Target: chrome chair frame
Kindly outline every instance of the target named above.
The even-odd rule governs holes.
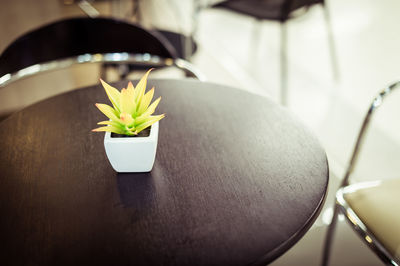
[[[103,63],[124,64],[128,64],[130,63],[143,66],[154,67],[174,66],[184,71],[187,76],[196,78],[201,81],[206,81],[205,76],[201,73],[190,63],[182,59],[164,58],[148,54],[112,53],[107,53],[103,54],[86,54],[50,61],[29,66],[13,73],[8,73],[0,77],[0,88],[23,78],[42,73],[65,68],[78,64],[91,63]]]
[[[373,100],[365,117],[360,131],[348,166],[344,177],[336,194],[336,199],[332,219],[327,231],[325,240],[321,265],[325,266],[328,265],[332,241],[339,215],[341,212],[353,228],[377,256],[387,265],[392,265],[399,266],[400,262],[395,259],[368,229],[367,227],[356,214],[345,200],[344,195],[350,191],[353,191],[358,189],[376,185],[380,181],[370,182],[365,182],[349,185],[349,177],[353,172],[358,159],[361,148],[364,141],[365,135],[369,127],[372,116],[376,110],[383,104],[385,98],[392,92],[400,87],[400,81],[397,81],[382,90]]]
[[[368,228],[351,208],[346,200],[345,201],[344,195],[347,193],[353,192],[357,190],[375,186],[379,185],[383,181],[379,180],[378,181],[366,182],[358,183],[344,187],[338,190],[336,194],[336,199],[341,212],[345,215],[346,219],[350,224],[353,228],[364,241],[374,252],[386,265],[392,265],[399,266],[399,262],[396,262],[396,260],[385,248],[375,236]]]

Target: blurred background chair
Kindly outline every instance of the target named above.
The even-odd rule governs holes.
[[[295,11],[299,10],[301,8],[305,8],[305,10],[316,4],[320,4],[323,6],[328,35],[328,40],[330,45],[330,49],[333,73],[336,80],[338,79],[338,73],[335,48],[328,9],[324,0],[227,0],[212,6],[216,8],[221,8],[242,14],[254,17],[259,23],[263,20],[271,20],[280,22],[280,43],[281,81],[281,101],[285,106],[287,103],[287,92],[288,88],[287,81],[288,78],[287,73],[287,33],[286,22],[291,18]],[[257,41],[258,39],[256,35],[253,40]]]
[[[0,86],[4,86],[10,82],[31,75],[46,71],[67,67],[74,64],[97,62],[136,66],[140,68],[175,66],[185,71],[188,76],[200,78],[201,76],[190,63],[178,58],[171,44],[162,36],[144,29],[140,26],[116,19],[106,18],[72,18],[55,22],[32,31],[22,36],[9,45],[0,56]],[[122,79],[127,73],[123,73]]]
[[[92,4],[92,2],[110,2],[111,6],[111,13],[112,17],[126,20],[135,19],[139,25],[147,14],[143,14],[142,9],[144,2],[143,0],[130,0],[130,5],[126,6],[126,3],[121,3],[124,1],[118,0],[94,0],[90,1],[84,0],[65,0],[64,3],[68,5],[75,4],[88,16],[92,18],[98,17],[102,15],[100,11],[95,8]],[[197,50],[197,45],[192,35],[186,35],[182,32],[168,30],[155,28],[151,24],[152,31],[157,33],[167,39],[174,49],[177,57],[190,61],[191,57]],[[179,8],[174,1],[169,1],[169,11],[174,13],[175,20],[180,23],[182,23],[181,18],[181,13],[179,12]],[[195,7],[200,8],[197,0],[195,0]],[[147,4],[152,1],[147,0]],[[128,11],[123,8],[128,8]],[[193,13],[197,15],[197,12]]]
[[[0,55],[0,89],[20,79],[54,70],[69,69],[76,65],[94,65],[99,76],[91,79],[93,84],[100,77],[107,80],[107,73],[113,74],[113,80],[124,79],[133,71],[142,71],[149,68],[164,69],[177,68],[183,71],[186,76],[204,80],[204,76],[190,63],[182,59],[178,58],[172,45],[161,35],[156,32],[152,32],[132,23],[112,18],[95,18],[79,17],[57,21],[30,31],[13,41]],[[0,115],[3,119],[16,110],[35,101],[22,99],[26,93],[19,93],[17,97],[22,97],[14,100],[12,109],[3,110]],[[85,85],[91,85],[86,82],[88,71],[84,72],[74,72],[79,79],[86,81]],[[36,101],[52,95],[53,91],[48,89],[38,97],[35,93]],[[65,75],[61,77],[68,81],[69,76]],[[59,80],[58,84],[62,84],[64,80]]]
[[[325,244],[323,252],[322,265],[327,266],[329,261],[331,246],[339,214],[343,214],[345,218],[362,239],[379,257],[386,265],[400,265],[400,209],[399,205],[400,199],[400,179],[390,179],[350,184],[349,179],[354,170],[366,134],[374,111],[380,107],[387,96],[400,87],[400,81],[389,86],[380,92],[378,96],[373,100],[365,117],[354,148],[346,173],[336,194],[336,202],[334,208],[333,216],[326,235]]]

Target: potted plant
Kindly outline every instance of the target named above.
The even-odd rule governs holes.
[[[152,103],[154,92],[154,87],[145,94],[147,78],[151,70],[151,68],[140,80],[135,88],[130,81],[127,87],[119,91],[102,80],[100,80],[113,107],[106,104],[102,104],[96,103],[96,107],[111,120],[98,122],[98,124],[104,126],[91,130],[95,132],[105,132],[104,143],[106,154],[114,170],[118,172],[150,172],[154,163],[156,153],[159,127],[158,121],[164,117],[164,114],[158,115],[152,115],[161,99],[161,96]]]

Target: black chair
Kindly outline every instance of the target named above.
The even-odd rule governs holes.
[[[187,76],[203,79],[202,75],[189,63],[178,58],[172,45],[160,34],[146,30],[140,26],[120,20],[109,18],[92,18],[80,17],[61,20],[41,27],[23,35],[8,46],[0,56],[0,87],[4,86],[21,78],[47,71],[68,67],[75,64],[99,62],[107,66],[111,64],[123,64],[140,68],[175,66],[183,70]]]
[[[265,20],[270,20],[279,21],[281,26],[281,54],[280,52],[281,60],[281,100],[283,104],[286,104],[287,98],[287,60],[286,56],[287,42],[286,22],[296,10],[303,8],[307,9],[314,4],[321,4],[324,8],[325,17],[329,38],[334,75],[335,79],[338,79],[337,65],[335,59],[336,58],[335,53],[329,14],[324,0],[226,0],[211,7],[221,8],[251,16],[260,21]]]
[[[332,220],[328,228],[323,252],[322,263],[320,263],[324,266],[328,265],[329,261],[331,246],[339,214],[341,213],[361,238],[366,245],[387,265],[391,265],[396,266],[400,265],[400,208],[397,206],[400,199],[400,179],[394,179],[380,180],[350,184],[349,178],[353,172],[374,112],[381,106],[386,98],[395,90],[400,89],[400,82],[396,82],[382,90],[373,100],[365,117],[354,148],[346,173],[336,194],[336,200]]]
[[[197,44],[194,40],[193,36],[186,36],[180,33],[171,31],[157,29],[153,29],[153,31],[158,33],[167,39],[174,49],[176,54],[178,57],[189,61],[193,55],[197,50]],[[100,16],[100,13],[91,3],[85,0],[74,0],[67,3],[70,4],[75,3],[88,17],[95,18]],[[132,0],[133,5],[133,9],[130,16],[136,17],[140,23],[141,19],[145,14],[141,14],[141,9],[142,1],[138,0]],[[102,1],[106,1],[110,2],[111,6],[115,3],[118,3],[118,1],[108,0],[95,0],[99,2]],[[178,7],[174,6],[170,6],[172,11],[176,11]],[[122,15],[117,12],[117,14],[112,14],[113,17],[119,17]],[[180,12],[175,12],[176,17],[180,16]]]

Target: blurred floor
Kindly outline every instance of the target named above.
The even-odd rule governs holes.
[[[339,67],[340,79],[335,81],[332,73],[327,36],[322,9],[319,5],[312,8],[305,14],[288,22],[289,102],[288,107],[316,134],[327,151],[331,172],[330,189],[324,210],[313,227],[291,250],[271,265],[318,265],[330,207],[333,203],[333,193],[345,169],[358,131],[367,108],[375,94],[386,85],[400,77],[400,51],[399,18],[400,0],[328,0],[327,5],[330,10]],[[258,94],[267,96],[279,101],[279,50],[279,24],[275,22],[263,22],[258,24],[251,18],[225,11],[208,9],[201,12],[197,37],[199,48],[192,61],[203,71],[210,81],[229,85]],[[379,111],[374,120],[355,174],[357,180],[393,178],[400,172],[399,155],[400,139],[398,117],[400,113],[400,93],[396,93]],[[8,7],[0,12],[0,52],[21,33],[59,18],[83,14],[75,5],[66,6],[60,1],[47,0],[31,1],[1,0]],[[0,90],[0,114],[63,91],[97,82],[96,68],[79,67],[74,69],[44,76],[35,81],[23,81],[13,87]],[[382,265],[379,261],[359,239],[357,235],[342,220],[337,232],[332,255],[332,265]],[[157,1],[155,8],[166,10],[178,6],[185,13],[185,5],[169,5],[167,1]],[[96,5],[105,15],[112,11],[109,5],[102,2]],[[52,91],[44,91],[43,82]],[[82,77],[82,73],[92,73],[88,76]],[[163,21],[162,14],[156,18]],[[71,77],[65,82],[66,74]],[[253,35],[254,31],[258,32],[257,36]]]

